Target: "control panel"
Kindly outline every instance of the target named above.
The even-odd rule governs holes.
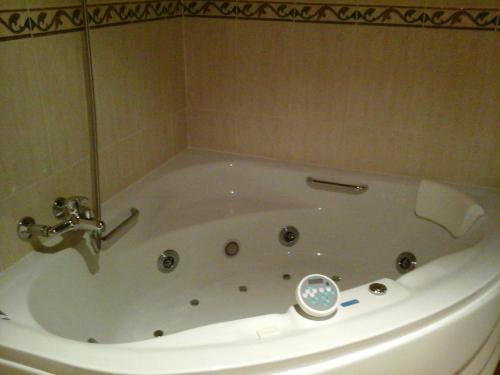
[[[326,276],[319,274],[312,274],[303,278],[298,285],[296,291],[296,299],[299,306],[303,312],[310,316],[317,318],[324,318],[333,315],[338,308],[340,297],[340,292],[338,287],[332,279]]]

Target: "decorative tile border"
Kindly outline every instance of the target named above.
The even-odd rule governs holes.
[[[295,22],[309,22],[332,23],[355,24],[359,18],[359,14],[356,6],[327,4],[297,4],[295,12]]]
[[[66,7],[62,8],[57,8],[35,9],[29,10],[27,18],[28,24],[31,35],[37,35],[58,33],[81,30],[83,29],[83,13],[81,8],[77,7]]]
[[[211,0],[207,1],[183,1],[183,15],[191,17],[199,17],[222,18],[235,18],[238,13],[238,3],[231,1],[224,1]]]
[[[361,24],[376,25],[402,26],[413,27],[421,27],[424,25],[430,11],[431,10],[421,7],[386,7],[358,6],[357,9],[358,14],[357,23]]]
[[[424,27],[442,28],[484,30],[500,30],[500,10],[484,9],[429,9],[424,18]]]
[[[92,5],[88,9],[92,28],[104,27],[155,20],[182,17],[225,18],[270,21],[282,21],[308,23],[323,23],[388,26],[500,31],[500,9],[483,9],[433,8],[400,6],[335,4],[331,3],[295,3],[243,0],[239,1],[209,0],[145,0],[139,1]],[[5,10],[0,10],[0,41],[83,30],[83,14],[80,6]]]
[[[31,22],[27,10],[22,9],[20,10],[8,10],[0,11],[0,41],[26,37],[31,37]]]
[[[81,6],[73,6],[69,7],[53,7],[28,9],[0,10],[0,42],[15,39],[48,35],[68,32],[81,31],[83,27],[83,12]],[[181,0],[148,0],[135,2],[89,5],[88,12],[91,28],[105,27],[149,21],[182,17],[183,6]]]
[[[183,8],[181,0],[166,0],[162,1],[146,1],[126,3],[121,3],[97,5],[89,5],[90,24],[91,28],[111,26],[119,24],[134,23],[148,21],[181,17]]]
[[[415,27],[482,30],[494,31],[500,29],[500,9],[482,9],[434,8],[399,6],[334,4],[336,3],[304,3],[242,0],[238,1],[202,0],[184,0],[184,17],[228,18],[285,21],[315,23],[324,23]]]

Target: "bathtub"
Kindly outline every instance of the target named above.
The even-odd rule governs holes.
[[[124,218],[132,205],[141,211],[139,223],[110,247],[95,255],[82,244],[50,254],[33,252],[0,275],[0,310],[5,314],[0,321],[0,373],[115,374],[241,373],[320,374],[491,374],[499,358],[500,272],[500,195],[497,189],[460,188],[480,204],[486,212],[461,238],[454,238],[442,227],[414,215],[418,181],[414,179],[358,173],[275,162],[232,155],[192,150],[186,151],[108,201],[104,206],[105,220],[110,228]],[[296,312],[295,290],[301,278],[313,272],[335,277],[340,290],[340,306],[332,319],[311,320]],[[306,182],[308,175],[349,183],[365,183],[369,188],[363,195],[313,189]],[[412,252],[417,258],[417,268],[402,275],[396,268],[396,257],[403,252]],[[179,257],[171,272],[160,272],[157,261],[164,250],[175,250]],[[300,233],[298,242],[286,247],[278,240],[281,228],[293,225]],[[367,287],[376,281],[388,287],[384,296],[371,293]],[[224,248],[230,242],[237,243],[237,255],[228,256]]]

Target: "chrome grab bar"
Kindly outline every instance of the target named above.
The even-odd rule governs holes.
[[[127,231],[133,226],[137,223],[139,215],[139,210],[135,208],[130,208],[130,215],[113,229],[107,234],[102,236],[101,241],[105,244],[106,248],[112,245],[117,240]]]
[[[361,185],[355,185],[323,180],[312,178],[314,177],[307,177],[306,180],[307,184],[312,188],[346,193],[353,194],[360,194],[365,192],[368,190],[368,186],[363,184]]]

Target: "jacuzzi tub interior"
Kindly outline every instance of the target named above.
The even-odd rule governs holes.
[[[416,217],[414,213],[416,186],[411,184],[392,184],[388,182],[372,182],[368,191],[361,196],[313,190],[305,186],[303,176],[289,172],[280,177],[282,181],[262,179],[262,175],[273,174],[272,167],[243,162],[221,162],[203,165],[194,174],[190,167],[161,176],[161,186],[152,197],[148,189],[155,189],[148,180],[157,180],[151,176],[123,194],[142,211],[141,223],[132,231],[144,240],[132,246],[126,238],[100,256],[100,272],[93,275],[89,273],[76,252],[67,251],[61,255],[65,263],[56,262],[34,281],[29,293],[29,307],[36,321],[50,333],[83,342],[92,337],[100,343],[116,343],[150,339],[158,329],[165,335],[209,324],[273,313],[284,313],[295,303],[294,292],[299,280],[307,274],[320,273],[330,276],[340,276],[339,287],[344,290],[384,277],[397,279],[396,260],[400,252],[410,251],[417,256],[419,265],[471,246],[480,240],[482,232],[480,222],[462,238],[454,239],[440,227]],[[171,274],[157,271],[157,258],[166,249],[175,249],[179,255],[179,265]],[[300,232],[299,242],[289,248],[279,242],[279,230],[288,225],[294,225]],[[224,252],[224,244],[234,239],[241,245],[238,255],[229,259]],[[171,190],[187,187],[189,192],[181,195]],[[158,234],[142,237],[141,233],[149,230]],[[292,277],[288,280],[283,279],[284,273]],[[150,203],[141,197],[151,197]],[[152,207],[158,211],[150,215]],[[108,206],[119,205],[109,201]]]
[[[297,355],[290,347],[295,337],[325,333],[329,323],[339,335],[331,342],[318,340],[306,350],[316,351],[313,345],[336,346],[376,334],[370,330],[387,331],[440,311],[439,300],[429,295],[433,288],[460,273],[469,280],[482,276],[474,291],[499,277],[494,270],[498,257],[482,248],[497,242],[499,207],[498,192],[482,189],[466,189],[485,209],[486,213],[461,238],[454,238],[440,226],[417,217],[414,212],[418,181],[404,178],[361,174],[257,160],[201,151],[189,151],[150,174],[106,203],[104,211],[108,222],[119,221],[132,205],[142,211],[138,224],[113,246],[93,258],[71,248],[52,254],[33,253],[0,277],[0,308],[11,317],[9,323],[40,335],[40,351],[48,350],[41,342],[60,339],[94,352],[94,358],[111,355],[104,350],[130,350],[134,348],[155,348],[149,356],[167,349],[172,366],[167,372],[176,372],[177,349],[201,350],[204,345],[253,345],[262,339],[261,331],[271,332],[279,340],[288,340],[281,354],[277,351],[269,361]],[[317,326],[293,314],[295,288],[302,277],[314,273],[338,277],[342,301],[358,299],[357,306],[342,308],[334,318]],[[312,174],[348,182],[365,183],[370,187],[366,193],[355,195],[310,189],[305,178]],[[382,313],[388,307],[409,313],[395,312],[391,321],[378,318],[379,326],[358,330],[349,326],[348,319],[366,319],[367,328],[371,317]],[[402,277],[396,266],[397,256],[404,252],[414,253],[419,266]],[[176,250],[179,262],[173,271],[165,273],[158,270],[158,258],[165,250]],[[296,244],[284,247],[278,236],[285,226],[294,226],[301,234]],[[369,295],[366,284],[381,279],[388,287],[388,295],[380,297]],[[465,267],[482,253],[490,255],[478,274],[469,274]],[[450,305],[464,299],[451,290],[439,299]],[[224,246],[233,240],[240,246],[235,256],[227,256]],[[423,301],[414,308],[412,298]],[[220,358],[211,350],[211,361]],[[262,347],[251,351],[257,356]],[[457,291],[467,289],[457,284]],[[352,327],[366,327],[363,322]]]

